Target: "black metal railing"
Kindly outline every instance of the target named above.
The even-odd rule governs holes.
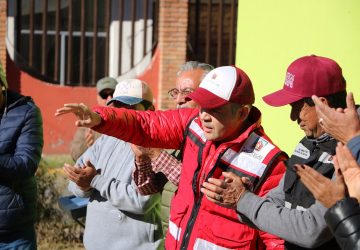
[[[138,64],[147,54],[151,53],[157,40],[158,1],[152,0],[134,0],[130,1],[118,0],[45,0],[38,1],[31,0],[16,0],[13,7],[16,11],[15,36],[15,62],[24,70],[45,81],[66,85],[93,86],[99,78],[109,75],[110,53],[117,61],[117,67],[115,71],[119,75],[125,73]],[[119,28],[114,30],[112,27],[116,22]],[[116,49],[112,49],[111,44],[117,44]],[[141,55],[136,51],[142,51]]]
[[[235,64],[236,31],[238,0],[189,0],[189,24],[188,35],[187,58],[189,60],[195,60],[208,63],[217,66]]]

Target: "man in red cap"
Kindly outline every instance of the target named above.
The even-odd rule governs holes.
[[[182,169],[178,189],[171,203],[169,227],[165,241],[165,249],[259,249],[259,236],[268,249],[284,249],[283,241],[277,237],[257,230],[239,222],[236,211],[216,205],[210,200],[215,199],[220,201],[226,198],[221,195],[210,197],[204,196],[200,191],[204,182],[210,178],[220,178],[223,171],[231,171],[247,179],[252,188],[253,192],[260,196],[264,196],[271,189],[277,185],[285,170],[283,162],[287,157],[266,135],[261,125],[261,113],[253,104],[255,99],[252,84],[248,76],[239,68],[232,66],[223,66],[209,72],[202,81],[199,87],[186,97],[198,103],[201,109],[181,109],[164,111],[146,112],[97,107],[92,111],[82,104],[65,104],[63,108],[57,110],[56,115],[62,115],[68,113],[73,113],[78,116],[77,126],[91,127],[97,131],[146,147],[153,147],[179,149],[183,149]]]
[[[293,154],[286,162],[287,170],[278,187],[269,192],[266,198],[262,198],[255,195],[246,188],[246,180],[231,173],[222,174],[227,178],[227,184],[220,180],[211,180],[203,185],[203,193],[210,196],[221,194],[226,198],[221,201],[214,201],[220,205],[234,208],[240,215],[240,219],[251,223],[261,230],[271,233],[285,239],[285,245],[287,249],[306,249],[310,248],[321,249],[340,249],[326,225],[324,215],[327,209],[319,203],[299,179],[296,173],[295,164],[310,166],[328,178],[333,178],[334,170],[332,158],[335,153],[337,141],[323,130],[320,124],[322,119],[317,115],[314,103],[310,97],[316,94],[321,102],[333,108],[346,108],[346,83],[339,65],[333,59],[312,55],[299,58],[291,63],[287,70],[284,85],[282,89],[264,97],[263,100],[271,106],[291,105],[291,120],[296,121],[304,132],[305,136],[296,147]],[[331,189],[329,185],[328,203],[333,204],[346,194]]]

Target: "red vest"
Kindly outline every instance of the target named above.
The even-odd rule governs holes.
[[[251,228],[244,224],[240,223],[235,210],[222,207],[211,202],[199,191],[202,183],[210,177],[220,178],[223,171],[231,171],[238,175],[247,177],[253,182],[252,191],[261,196],[265,194],[261,192],[263,185],[268,185],[272,188],[278,185],[279,177],[269,185],[268,173],[275,168],[279,168],[277,172],[283,173],[285,169],[283,164],[272,164],[282,152],[270,140],[264,133],[259,121],[251,126],[235,140],[222,144],[217,147],[210,141],[206,141],[199,119],[195,118],[190,125],[185,140],[183,151],[183,164],[179,187],[171,203],[169,226],[165,242],[166,250],[181,249],[210,249],[214,250],[221,249],[256,249],[259,231]]]

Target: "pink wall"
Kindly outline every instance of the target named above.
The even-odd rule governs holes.
[[[38,80],[27,73],[19,70],[7,55],[7,76],[9,84],[9,88],[18,91],[24,95],[31,96],[39,107],[41,111],[43,119],[44,137],[44,145],[43,154],[65,154],[69,153],[69,146],[76,128],[74,125],[75,120],[75,116],[71,115],[67,115],[60,117],[55,117],[54,114],[56,109],[63,106],[64,103],[77,103],[82,102],[91,107],[96,105],[96,89],[93,87],[78,87],[62,86],[51,84]],[[151,63],[142,75],[137,77],[147,82],[153,90],[156,101],[158,104],[159,52],[157,49]]]

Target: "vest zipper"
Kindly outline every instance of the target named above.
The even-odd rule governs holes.
[[[197,217],[199,212],[199,208],[200,208],[203,195],[201,192],[198,199],[192,209],[192,211],[187,224],[182,241],[180,249],[182,250],[186,250],[188,248],[189,240]],[[228,147],[221,153],[219,155],[214,166],[209,173],[206,178],[206,180],[213,174],[220,160],[223,155],[230,147]],[[200,163],[194,174],[193,183],[195,182],[196,183],[197,176],[201,167],[201,161],[200,162]],[[198,151],[201,151],[201,154],[198,154],[198,164],[199,162],[199,155],[201,160],[202,150],[203,152],[203,147]],[[195,188],[194,197],[196,197],[196,190]],[[196,185],[196,189],[197,187],[199,185]],[[194,184],[193,187],[194,189]]]

